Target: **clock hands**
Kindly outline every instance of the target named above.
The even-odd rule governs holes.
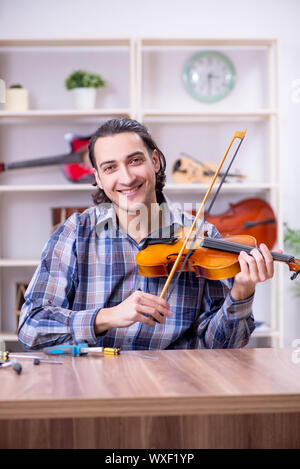
[[[215,75],[211,72],[210,71],[207,75],[207,90],[209,95],[213,94],[212,93],[212,80],[215,79],[219,79],[219,76],[217,75]]]

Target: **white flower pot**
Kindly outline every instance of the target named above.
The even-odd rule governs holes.
[[[27,111],[28,109],[28,104],[29,100],[28,95],[28,90],[23,88],[7,88],[6,91],[5,110],[9,111],[18,112]]]
[[[86,110],[95,108],[96,98],[96,88],[75,88],[72,90],[73,96],[73,103],[75,108],[79,110]]]

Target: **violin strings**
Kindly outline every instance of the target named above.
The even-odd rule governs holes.
[[[255,246],[250,246],[232,242],[222,239],[204,238],[202,243],[202,247],[205,247],[213,249],[220,250],[233,253],[239,253],[244,250],[249,255]],[[272,251],[271,250],[271,254],[274,260],[286,262],[291,262],[294,258],[293,256],[279,253]],[[259,248],[257,249],[261,252]]]

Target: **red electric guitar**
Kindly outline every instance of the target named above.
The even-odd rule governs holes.
[[[86,183],[95,181],[92,166],[90,163],[88,153],[88,148],[90,137],[86,137],[78,136],[68,132],[64,137],[69,144],[71,149],[70,153],[50,157],[38,158],[31,160],[20,161],[11,163],[0,163],[0,173],[10,170],[25,168],[29,168],[53,165],[62,165],[63,172],[66,178],[72,182],[77,183]]]

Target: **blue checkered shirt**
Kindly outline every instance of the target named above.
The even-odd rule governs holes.
[[[253,296],[243,301],[235,301],[230,295],[233,279],[221,281],[210,281],[200,277],[191,272],[182,272],[173,289],[174,276],[169,287],[172,292],[168,300],[172,314],[164,324],[158,323],[153,327],[137,322],[129,327],[110,329],[100,335],[96,335],[94,329],[95,318],[101,308],[109,308],[117,305],[138,289],[159,296],[167,277],[148,278],[139,274],[135,259],[137,252],[144,247],[147,239],[138,244],[127,234],[118,229],[115,212],[112,205],[103,205],[90,208],[81,214],[75,213],[52,234],[43,251],[40,264],[36,270],[25,295],[25,301],[21,312],[18,333],[19,340],[26,349],[37,349],[63,343],[86,343],[92,346],[119,347],[124,350],[134,349],[232,348],[245,346],[255,326],[252,310]],[[168,222],[165,226],[189,226],[192,222],[192,216],[168,202],[167,206]],[[215,227],[206,223],[205,229],[210,237],[220,237]]]

